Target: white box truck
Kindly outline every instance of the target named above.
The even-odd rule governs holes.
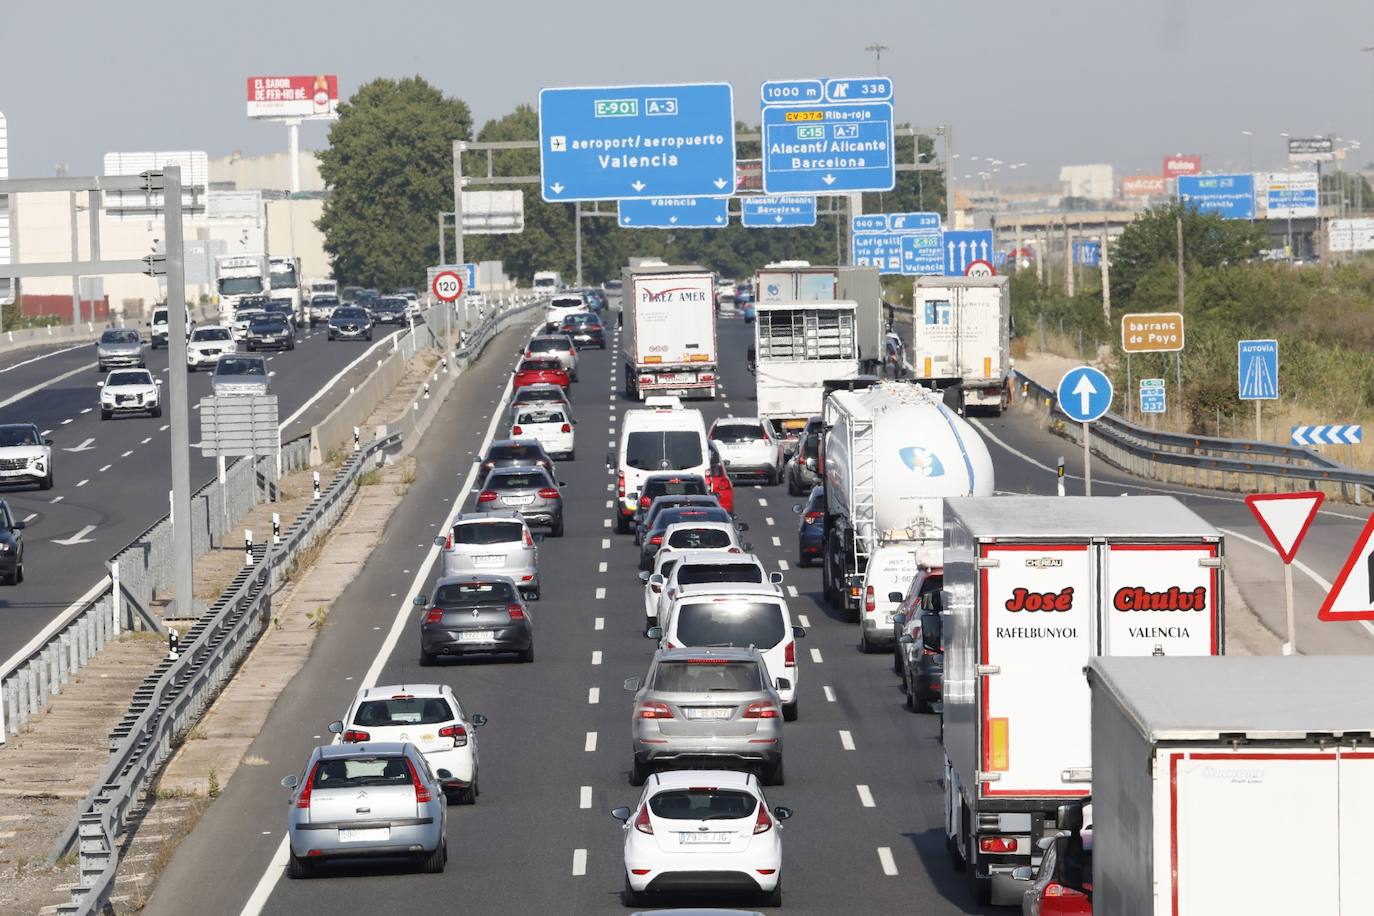
[[[293,256],[269,257],[270,300],[289,302],[298,327],[306,322],[301,286],[300,267],[300,258]]]
[[[966,406],[987,409],[999,414],[1005,406],[1010,365],[1010,303],[1006,277],[916,277],[913,289],[913,322],[911,358],[915,381],[946,392],[946,402],[957,408]]]
[[[993,464],[983,439],[968,423],[943,404],[937,394],[910,383],[881,382],[859,390],[834,390],[826,397],[822,414],[825,433],[820,462],[826,502],[822,556],[824,594],[829,602],[858,622],[868,560],[882,548],[894,544],[908,545],[919,563],[935,566],[941,564],[945,496],[990,496],[994,491]]]
[[[750,369],[755,375],[758,416],[772,424],[776,436],[795,447],[797,439],[811,417],[821,415],[826,381],[854,379],[859,375],[858,349],[855,333],[855,304],[851,302],[769,302],[756,305],[755,342],[750,353]]]
[[[1114,916],[1191,916],[1209,914],[1362,916],[1374,912],[1374,885],[1366,871],[1374,860],[1374,832],[1368,828],[1374,808],[1374,753],[1369,736],[1374,716],[1374,666],[1368,656],[1272,657],[1239,656],[1222,658],[1109,658],[1092,660],[1086,678],[1091,691],[1093,782],[1093,911]]]
[[[268,265],[266,256],[261,254],[219,256],[216,261],[216,285],[222,322],[230,321],[237,310],[239,302],[243,297],[268,296]]]
[[[655,394],[716,398],[717,352],[715,286],[713,273],[700,267],[645,265],[626,268],[623,273],[623,309],[629,309],[623,320],[622,349],[625,397],[641,400]]]
[[[1016,868],[1040,863],[1039,841],[1057,831],[1063,806],[1091,793],[1090,697],[1082,668],[1095,656],[1211,656],[1223,651],[1223,538],[1218,531],[1173,497],[1007,497],[947,500],[944,515],[943,635],[945,644],[942,737],[945,753],[946,837],[955,868],[965,868],[979,902],[1018,903],[1027,883],[1011,876]],[[1167,678],[1157,685],[1171,691]]]

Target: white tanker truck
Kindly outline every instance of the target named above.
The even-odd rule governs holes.
[[[917,565],[942,565],[943,501],[946,496],[992,496],[994,489],[993,463],[983,440],[967,422],[943,403],[940,394],[911,383],[882,382],[860,390],[833,390],[824,402],[825,447],[821,457],[826,501],[825,532],[822,560],[825,595],[834,607],[858,619],[868,560],[886,546],[901,543]]]

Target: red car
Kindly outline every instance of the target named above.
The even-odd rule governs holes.
[[[733,515],[734,496],[733,491],[733,486],[716,449],[713,446],[710,450],[710,464],[706,476],[707,490],[716,497],[722,508]]]
[[[518,365],[513,382],[513,389],[535,384],[551,384],[558,385],[566,392],[570,386],[569,375],[556,358],[526,358]]]

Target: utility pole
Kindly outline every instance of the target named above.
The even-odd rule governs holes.
[[[1177,302],[1178,310],[1181,314],[1184,310],[1185,292],[1184,243],[1183,220],[1183,212],[1180,204],[1176,220],[1176,247],[1177,269]]]
[[[878,76],[882,76],[881,65],[881,56],[882,52],[889,49],[889,47],[880,43],[874,43],[865,47],[865,50],[871,52],[875,55],[875,69]]]
[[[464,216],[463,199],[462,151],[465,147],[465,143],[462,139],[453,141],[452,152],[453,169],[454,223],[454,263],[458,265],[465,263],[463,229],[463,220]],[[468,325],[466,299],[459,298],[463,304],[463,331]],[[448,351],[452,346],[451,335],[446,338],[445,345],[446,359]],[[447,304],[446,314],[452,314],[453,304]],[[449,329],[446,324],[446,334]]]
[[[165,274],[167,295],[169,368],[167,405],[170,413],[170,432],[172,503],[172,525],[174,536],[174,583],[178,618],[196,618],[193,583],[194,557],[191,530],[191,511],[189,415],[186,350],[187,343],[181,174],[179,166],[168,166],[163,169],[163,192],[165,211]],[[250,461],[255,469],[252,486],[256,487],[256,455]]]
[[[1102,293],[1102,305],[1105,324],[1110,328],[1111,320],[1110,278],[1109,257],[1109,222],[1104,218],[1101,244],[1100,249],[1100,262]]]
[[[1067,215],[1064,220],[1065,254],[1065,266],[1066,270],[1065,283],[1065,294],[1072,299],[1075,293],[1075,270],[1073,252],[1073,235]]]

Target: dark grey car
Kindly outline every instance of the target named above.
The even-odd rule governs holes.
[[[141,336],[135,328],[111,328],[104,331],[96,344],[98,372],[105,373],[111,368],[145,367],[146,363]]]
[[[515,583],[507,576],[473,576],[441,577],[436,583],[433,596],[417,595],[413,600],[414,605],[423,609],[420,625],[420,665],[432,665],[440,656],[515,653],[523,663],[534,660],[533,624],[528,610]]]
[[[388,323],[403,325],[407,324],[407,311],[408,301],[402,297],[389,297],[379,298],[372,308],[372,313],[377,324]]]
[[[657,513],[651,526],[645,528],[640,546],[641,551],[638,569],[643,571],[652,570],[655,558],[662,545],[665,532],[670,525],[684,523],[715,523],[734,524],[737,531],[748,531],[748,525],[744,523],[736,523],[730,514],[716,504],[715,506],[705,505],[691,505],[669,508]]]
[[[654,526],[657,516],[668,509],[691,505],[710,507],[720,507],[719,500],[711,493],[689,493],[683,494],[663,494],[652,497],[650,502],[645,508],[642,497],[634,515],[635,537],[636,546],[642,545],[644,532]]]
[[[821,483],[819,468],[819,451],[821,436],[820,431],[809,431],[802,434],[797,450],[789,459],[785,467],[785,480],[789,496],[803,496],[809,494],[811,488]]]
[[[562,484],[555,481],[544,468],[536,466],[495,468],[488,473],[478,495],[475,512],[489,512],[516,510],[531,527],[547,527],[552,537],[562,537],[564,529],[563,508],[560,489]]]
[[[328,320],[327,340],[331,341],[341,339],[359,339],[369,341],[373,340],[373,322],[367,310],[362,308],[350,306],[340,306],[333,311]]]
[[[295,350],[295,339],[293,329],[288,321],[278,316],[269,314],[250,323],[245,336],[246,349],[251,352],[267,349],[288,350]]]
[[[492,442],[483,458],[480,468],[481,472],[485,473],[497,467],[518,467],[541,466],[552,475],[554,468],[554,464],[552,459],[536,439],[505,439]]]

